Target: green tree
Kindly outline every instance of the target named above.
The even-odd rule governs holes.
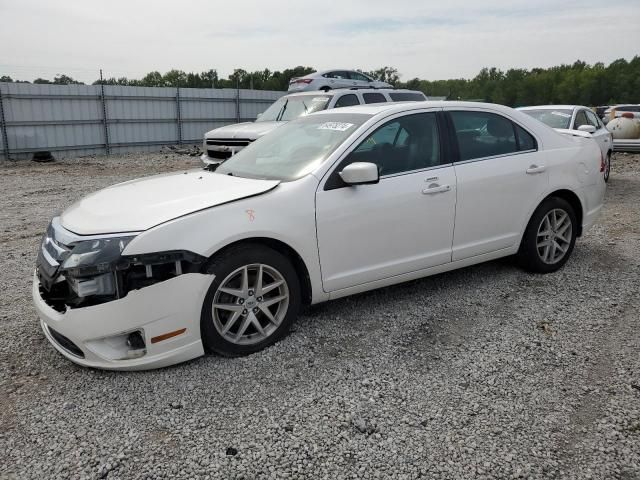
[[[57,74],[54,78],[53,83],[52,81],[53,84],[62,85],[69,85],[71,84],[84,85],[84,83],[76,80],[71,77],[64,74]]]

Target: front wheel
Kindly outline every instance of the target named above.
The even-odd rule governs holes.
[[[256,352],[274,343],[286,335],[300,308],[301,298],[299,280],[295,270],[288,259],[277,251],[261,245],[247,244],[231,248],[213,260],[207,271],[215,276],[205,297],[201,318],[201,330],[203,343],[207,350],[226,356],[240,356]]]
[[[525,232],[518,254],[519,261],[524,268],[530,271],[538,273],[548,273],[557,271],[566,263],[574,248],[577,232],[577,222],[575,213],[572,207],[566,200],[556,197],[552,197],[543,201],[533,214]]]

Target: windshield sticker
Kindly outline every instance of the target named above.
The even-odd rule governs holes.
[[[563,112],[553,111],[552,110],[551,114],[554,115],[566,118],[570,118],[571,116],[572,115]]]
[[[323,130],[345,131],[352,127],[354,124],[350,123],[338,122],[325,122],[325,123],[319,126],[318,129]]]
[[[328,98],[326,97],[315,97],[310,101],[315,102],[326,102]]]

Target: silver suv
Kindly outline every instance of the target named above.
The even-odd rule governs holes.
[[[233,155],[252,142],[279,126],[289,121],[308,114],[323,110],[365,104],[411,101],[423,101],[429,99],[420,91],[385,89],[340,89],[325,92],[321,91],[293,93],[282,97],[275,102],[253,122],[247,122],[225,126],[206,133],[203,144],[203,153],[200,159],[207,164],[215,164],[220,163]]]

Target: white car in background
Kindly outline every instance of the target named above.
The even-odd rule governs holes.
[[[333,69],[335,70],[330,70],[315,72],[302,77],[295,77],[290,80],[288,91],[292,92],[321,90],[328,91],[333,89],[346,88],[375,88],[373,89],[387,88],[392,89],[393,85],[375,79],[361,72],[350,70]]]
[[[419,102],[370,105],[323,111],[296,119],[258,140],[213,170],[204,169],[153,176],[116,185],[85,197],[53,219],[42,242],[33,281],[33,297],[45,336],[62,355],[83,366],[129,370],[163,367],[203,355],[207,351],[229,356],[251,354],[285,337],[300,307],[512,255],[529,271],[544,273],[557,271],[568,261],[577,238],[594,224],[603,204],[605,190],[600,151],[592,140],[558,133],[523,113],[504,106],[461,102]]]
[[[364,104],[409,101],[423,101],[428,99],[421,91],[387,89],[376,90],[370,89],[340,89],[326,92],[305,92],[290,94],[282,97],[275,102],[253,122],[248,122],[224,126],[206,133],[203,142],[203,153],[200,159],[206,164],[219,164],[241,150],[252,142],[289,121],[318,111]]]
[[[603,122],[608,123],[611,119],[611,112],[615,109],[614,117],[620,117],[623,113],[628,113],[632,114],[633,118],[640,118],[640,104],[621,104],[608,107],[604,112],[602,118]]]
[[[536,106],[522,107],[517,109],[553,128],[563,131],[579,131],[590,135],[598,144],[602,153],[605,164],[604,179],[608,182],[610,174],[613,149],[613,138],[611,133],[599,117],[588,107],[575,105],[546,105],[542,106]]]

